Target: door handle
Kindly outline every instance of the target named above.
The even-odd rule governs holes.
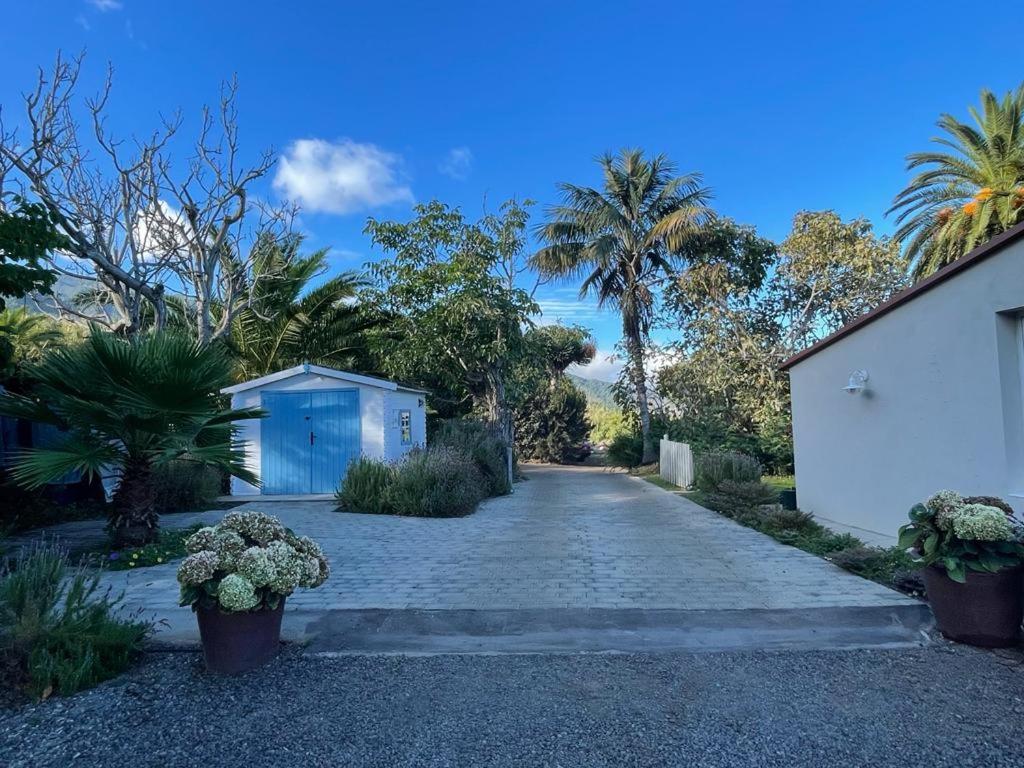
[[[314,445],[314,443],[315,435],[313,431],[310,431],[310,446]]]

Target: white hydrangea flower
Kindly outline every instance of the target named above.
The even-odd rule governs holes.
[[[200,529],[186,539],[185,546],[187,551],[194,554],[204,550],[214,550],[215,537],[218,529],[208,526]]]
[[[952,516],[963,507],[964,503],[962,495],[952,490],[941,490],[928,499],[925,505],[933,514],[936,526],[941,530],[948,532],[952,529]]]
[[[1014,537],[1014,527],[1003,511],[997,508],[980,504],[964,505],[951,515],[951,522],[953,533],[960,539],[970,541],[1011,541]]]
[[[274,541],[267,545],[266,550],[275,570],[275,575],[273,579],[268,585],[274,592],[286,596],[291,594],[299,585],[305,570],[303,559],[305,555],[301,555],[294,548],[282,541]]]
[[[235,531],[228,529],[218,528],[215,535],[212,549],[220,556],[222,570],[234,570],[239,556],[248,548],[244,538]]]
[[[247,549],[236,559],[236,572],[257,587],[264,587],[273,581],[276,575],[276,568],[267,551],[260,547],[252,547]]]
[[[196,586],[212,578],[219,565],[218,555],[212,551],[201,551],[192,554],[183,559],[178,568],[177,579],[182,585],[191,586]]]
[[[227,611],[234,612],[241,612],[253,609],[260,602],[255,590],[254,585],[243,577],[237,574],[229,574],[221,580],[218,590],[218,604]]]
[[[249,511],[251,512],[229,512],[222,521],[221,526],[228,529],[233,530],[245,537],[261,545],[266,545],[272,541],[285,537],[285,528],[276,518],[261,512]]]

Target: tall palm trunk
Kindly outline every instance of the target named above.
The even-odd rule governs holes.
[[[158,530],[158,514],[156,510],[156,497],[152,482],[152,466],[149,460],[134,457],[128,459],[124,466],[119,484],[112,501],[109,527],[116,547],[137,546],[155,541]]]
[[[630,311],[623,310],[623,335],[626,343],[629,371],[637,401],[643,446],[642,463],[647,464],[654,462],[657,457],[651,432],[651,422],[647,386],[643,337],[637,320]]]

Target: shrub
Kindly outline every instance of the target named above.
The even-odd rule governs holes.
[[[186,540],[204,525],[196,524],[185,529],[161,529],[155,542],[139,547],[111,551],[106,554],[106,565],[111,570],[125,570],[142,567],[147,567],[165,564],[184,557],[187,553]]]
[[[643,455],[643,440],[641,435],[632,433],[618,434],[611,442],[608,448],[607,455],[608,463],[614,466],[629,467],[636,467],[642,463]]]
[[[262,512],[241,512],[231,511],[216,526],[200,528],[186,542],[186,548],[191,554],[180,563],[177,576],[181,587],[180,605],[219,609],[226,612],[242,612],[276,608],[282,599],[299,587],[314,588],[324,584],[330,573],[329,565],[319,545],[308,537],[299,537],[283,526],[279,520]]]
[[[506,444],[491,432],[481,422],[469,419],[454,419],[441,422],[430,444],[432,448],[448,448],[468,455],[475,464],[484,484],[486,496],[502,495],[511,492]]]
[[[732,452],[709,452],[696,456],[694,471],[695,476],[694,481],[698,489],[707,492],[717,491],[722,482],[729,481],[755,483],[760,481],[763,469],[757,460],[744,454]]]
[[[587,397],[566,378],[560,378],[552,388],[542,385],[538,391],[526,400],[517,411],[515,422],[515,441],[519,455],[525,459],[551,463],[566,463],[577,460],[581,446],[586,440],[590,427],[587,417]]]
[[[0,572],[0,650],[15,684],[37,698],[44,698],[55,692],[66,696],[113,677],[126,669],[141,649],[142,642],[152,629],[150,623],[117,617],[118,600],[99,594],[99,574],[82,566],[70,567],[65,553],[51,544],[44,543],[24,550]]]
[[[204,509],[209,507],[221,494],[224,477],[222,472],[214,467],[181,460],[153,466],[150,482],[152,486],[156,504],[156,511],[160,514]]]
[[[731,517],[757,512],[759,507],[776,503],[778,499],[778,492],[770,486],[760,482],[724,480],[717,486],[717,490],[708,494],[706,499],[709,506],[716,511]]]
[[[391,511],[387,499],[388,488],[393,483],[395,475],[395,467],[385,462],[360,456],[349,464],[345,477],[336,497],[340,504],[347,509],[359,512],[378,514],[384,514]]]
[[[397,466],[394,479],[387,493],[387,502],[396,514],[421,517],[449,517],[469,514],[486,495],[486,484],[475,462],[467,453],[450,447],[436,445],[427,451],[413,451]]]

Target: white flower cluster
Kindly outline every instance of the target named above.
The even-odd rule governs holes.
[[[207,596],[216,595],[216,601],[222,610],[236,612],[257,609],[269,598],[289,596],[297,587],[318,587],[329,577],[330,569],[322,550],[311,538],[295,536],[274,517],[258,512],[231,512],[216,526],[202,528],[186,540],[186,548],[191,554],[182,561],[177,575],[183,589],[183,604],[200,602]]]
[[[974,541],[1010,541],[1015,539],[1016,532],[1010,520],[1003,511],[997,508],[980,504],[966,504],[951,514],[953,534],[961,540]]]
[[[941,490],[928,499],[925,505],[934,517],[936,527],[946,532],[950,531],[952,527],[952,516],[964,506],[964,499],[959,493],[949,490]]]

